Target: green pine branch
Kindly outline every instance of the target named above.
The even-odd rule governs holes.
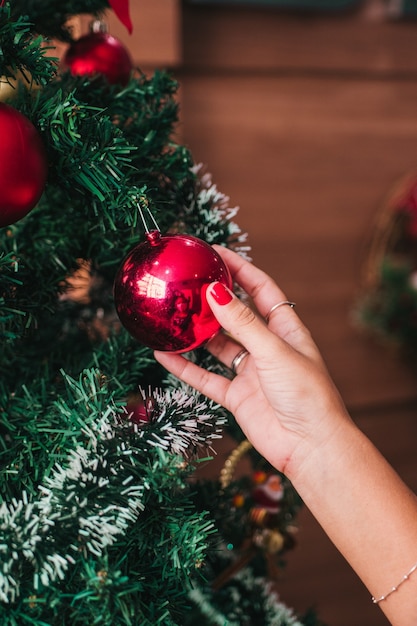
[[[44,57],[48,47],[42,47],[43,40],[41,36],[33,37],[32,24],[28,19],[24,11],[17,12],[15,21],[11,19],[11,7],[7,3],[4,7],[0,7],[0,76],[2,81],[7,82],[21,77],[28,87],[33,84],[43,86],[49,82],[56,72],[55,59]]]
[[[2,614],[7,615],[7,609],[15,610],[15,604],[20,598],[35,597],[38,609],[43,605],[42,596],[48,597],[60,587],[61,603],[71,594],[70,588],[79,589],[80,582],[74,569],[83,571],[86,561],[103,557],[115,548],[120,536],[127,533],[131,541],[125,546],[122,566],[126,577],[142,580],[159,576],[159,581],[153,593],[159,598],[163,587],[165,593],[172,593],[182,605],[190,576],[204,557],[208,536],[213,532],[213,524],[194,509],[185,480],[192,467],[175,454],[181,434],[177,431],[170,432],[171,450],[162,436],[167,424],[161,422],[159,438],[154,432],[150,438],[142,428],[133,428],[128,419],[121,420],[114,404],[110,404],[98,372],[87,372],[77,381],[66,376],[69,399],[60,398],[54,403],[57,416],[65,416],[67,424],[65,436],[47,416],[38,426],[39,433],[45,430],[49,433],[50,456],[60,459],[40,485],[40,497],[23,492],[21,496],[3,504],[1,510],[0,551],[7,576],[0,577],[0,597],[5,604]],[[196,403],[177,392],[172,399],[183,415],[188,409],[188,428],[195,439]],[[203,408],[201,415],[207,429],[207,406],[203,407],[201,401],[197,403],[197,413]],[[72,441],[71,449],[65,455],[60,444],[67,446]],[[52,441],[59,436],[61,440],[52,452]],[[81,605],[82,596],[78,593],[73,595]],[[139,596],[134,602],[140,606],[141,600]]]

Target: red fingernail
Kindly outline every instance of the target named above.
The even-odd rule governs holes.
[[[233,295],[230,291],[223,283],[218,282],[211,286],[210,291],[214,298],[216,302],[220,305],[225,305],[229,303],[233,299]]]

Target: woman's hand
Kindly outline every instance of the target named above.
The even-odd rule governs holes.
[[[417,499],[373,445],[351,420],[328,374],[318,350],[309,333],[290,306],[274,306],[286,300],[286,296],[267,275],[229,250],[217,247],[237,283],[252,297],[257,314],[217,282],[208,287],[207,299],[214,314],[227,333],[220,333],[208,343],[207,349],[229,368],[243,347],[250,353],[236,366],[236,376],[231,380],[199,367],[180,355],[156,353],[157,360],[174,374],[231,411],[255,448],[275,467],[287,475],[305,503],[334,543],[356,571],[394,626],[415,626],[417,611],[417,573],[415,569],[417,537]],[[395,537],[395,541],[387,541],[387,537]]]
[[[209,372],[179,355],[161,352],[155,352],[156,359],[172,373],[233,413],[247,437],[258,451],[278,469],[290,475],[297,471],[309,454],[331,438],[341,422],[348,418],[342,402],[328,374],[319,352],[308,331],[291,306],[280,306],[272,311],[266,324],[264,320],[273,306],[287,300],[284,294],[269,276],[230,250],[216,246],[218,252],[228,266],[234,279],[252,299],[257,309],[256,313],[244,304],[220,283],[212,283],[207,290],[207,300],[214,314],[226,333],[220,333],[206,345],[208,351],[229,367],[243,346],[249,353],[238,365],[236,375],[232,380],[217,374]]]

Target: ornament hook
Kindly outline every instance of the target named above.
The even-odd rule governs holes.
[[[160,229],[154,217],[147,204],[145,204],[143,209],[139,201],[138,204],[138,210],[146,233],[145,237],[148,242],[151,246],[155,246],[159,244],[161,237]],[[153,226],[151,230],[148,226],[147,220],[150,220]],[[145,215],[144,209],[147,213]]]
[[[153,230],[157,230],[159,233],[160,231],[159,227],[152,213],[147,205],[144,207],[146,211],[146,217],[143,209],[139,201],[138,204],[138,210],[146,233],[148,234]],[[147,220],[146,218],[150,219],[154,227],[154,228],[150,229],[148,226]]]
[[[92,20],[89,26],[90,30],[90,33],[98,34],[99,33],[108,33],[108,26],[106,22],[99,18],[95,18],[97,19]]]

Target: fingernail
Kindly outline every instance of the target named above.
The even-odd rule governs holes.
[[[233,299],[233,295],[230,291],[223,283],[217,282],[210,287],[210,292],[215,300],[219,305],[225,305],[229,303]]]

